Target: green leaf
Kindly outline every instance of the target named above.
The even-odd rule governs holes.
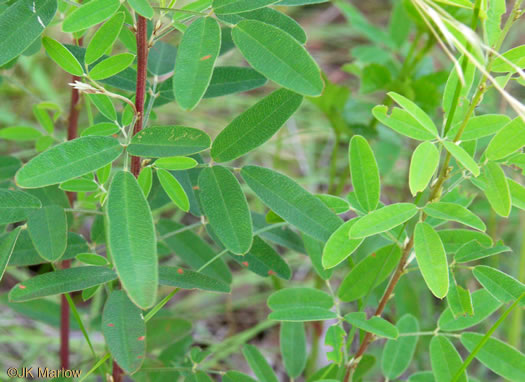
[[[235,260],[253,272],[263,277],[267,277],[271,275],[275,275],[283,279],[288,280],[291,278],[291,269],[284,259],[274,249],[258,236],[255,236],[249,252],[242,256],[234,256]]]
[[[204,213],[208,219],[210,225],[225,247],[232,252],[236,254],[244,254],[249,250],[252,244],[252,221],[247,202],[239,183],[233,174],[227,169],[221,166],[215,166],[203,169],[200,173],[199,178],[200,199],[202,208]]]
[[[292,18],[283,13],[271,8],[262,8],[257,10],[229,15],[217,15],[220,20],[234,25],[245,19],[252,20],[257,20],[276,27],[284,31],[289,34],[302,44],[306,43],[307,38],[306,34],[299,24]]]
[[[203,274],[186,269],[166,266],[161,266],[159,270],[159,284],[185,289],[198,289],[202,290],[226,293],[230,293],[231,290],[229,285],[224,282]]]
[[[80,135],[81,137],[90,136],[112,136],[120,132],[120,128],[116,124],[107,122],[102,122],[89,127],[83,130]]]
[[[47,37],[43,37],[42,43],[48,54],[54,62],[67,72],[76,76],[82,76],[84,73],[83,69],[81,65],[74,55],[65,47],[57,41],[51,38]]]
[[[382,355],[382,359],[381,368],[384,376],[393,380],[399,377],[407,370],[414,355],[419,336],[400,336],[403,334],[419,332],[419,324],[417,319],[408,313],[400,318],[396,325],[400,335],[399,339],[393,340],[388,340],[385,345]]]
[[[268,298],[267,303],[272,311],[268,318],[272,320],[283,321],[293,321],[297,322],[306,321],[316,321],[337,318],[336,314],[330,310],[334,303],[332,296],[320,290],[309,288],[285,288],[274,293]]]
[[[408,203],[398,203],[389,205],[367,214],[359,219],[357,223],[353,225],[349,232],[349,238],[354,239],[363,238],[387,231],[400,225],[415,216],[419,211],[416,205]]]
[[[437,137],[423,127],[420,123],[405,110],[394,107],[390,115],[387,115],[388,107],[384,105],[378,105],[372,109],[372,113],[376,119],[384,125],[389,127],[395,131],[410,138],[423,141],[435,139]]]
[[[189,157],[177,156],[172,157],[168,157],[159,159],[155,161],[154,165],[156,168],[174,171],[187,170],[196,167],[199,163],[194,159]]]
[[[328,194],[316,194],[315,196],[320,200],[336,214],[342,214],[350,210],[350,205],[348,201],[340,197]]]
[[[441,240],[439,236],[429,224],[420,221],[415,228],[414,239],[415,253],[419,268],[428,287],[435,296],[439,298],[443,298],[448,294],[449,284],[448,265],[445,251]]]
[[[142,191],[135,178],[130,172],[120,171],[113,178],[107,198],[106,215],[106,224],[108,247],[116,270],[123,287],[133,302],[142,309],[147,309],[155,303],[157,293],[158,275],[158,262],[155,230],[151,211]]]
[[[511,251],[512,249],[499,243],[492,247],[486,248],[476,241],[472,240],[459,248],[454,257],[457,263],[463,263],[477,260],[502,253]]]
[[[140,187],[143,192],[145,197],[147,198],[151,190],[153,181],[153,173],[152,169],[149,166],[142,169],[137,179],[138,182]]]
[[[267,78],[250,68],[244,67],[222,66],[214,68],[210,83],[203,98],[212,98],[251,90],[262,86],[267,83]]]
[[[495,212],[499,215],[505,217],[509,216],[511,209],[511,198],[509,186],[503,170],[497,163],[489,161],[484,167],[483,176],[485,183],[484,193],[487,198],[489,203]]]
[[[22,227],[17,227],[6,235],[0,238],[0,282],[2,279],[6,268],[9,263],[18,238]]]
[[[515,152],[524,146],[525,146],[525,123],[521,117],[517,117],[502,128],[491,140],[486,150],[486,157],[490,160],[498,160],[506,157]]]
[[[344,316],[344,320],[350,324],[360,329],[378,336],[393,339],[397,338],[399,336],[399,332],[397,328],[389,322],[382,318],[378,316],[373,316],[368,320],[365,312],[352,312],[354,313],[349,313]]]
[[[145,129],[134,135],[127,149],[128,153],[132,155],[157,158],[162,157],[183,156],[197,153],[210,148],[211,140],[205,132],[194,128],[179,126],[156,126]]]
[[[495,134],[511,121],[509,117],[505,115],[495,114],[484,114],[486,115],[475,116],[469,119],[461,136],[461,141],[467,141],[474,140]],[[454,138],[462,125],[463,121],[460,121],[450,130],[447,136],[451,138]]]
[[[438,167],[440,155],[438,150],[433,143],[427,141],[420,144],[414,151],[411,159],[409,171],[409,187],[411,192],[414,196],[419,192],[424,191],[428,185]]]
[[[157,41],[149,50],[147,67],[149,72],[154,75],[163,76],[167,74],[171,74],[174,70],[175,60],[176,62],[177,48],[170,44],[166,43],[162,41]]]
[[[39,199],[27,193],[20,191],[15,191],[3,189],[0,189],[0,224],[8,224],[26,220],[30,214],[34,212],[36,209],[41,208],[42,204]]]
[[[455,143],[448,141],[442,141],[443,144],[448,152],[464,167],[472,173],[475,177],[479,176],[480,172],[479,166],[477,164],[474,160],[462,147]]]
[[[494,338],[489,338],[486,344],[481,348],[476,357],[480,362],[495,373],[510,381],[520,382],[525,379],[525,355],[518,350],[503,342]],[[483,334],[468,332],[461,334],[461,343],[471,352],[475,349],[484,336]]]
[[[79,32],[92,26],[102,22],[112,16],[120,7],[120,0],[93,0],[72,11],[64,20],[62,24],[62,30],[67,33]]]
[[[224,375],[222,379],[222,382],[257,382],[256,380],[249,376],[240,372],[236,371],[229,371],[224,374]]]
[[[522,46],[515,47],[509,50],[501,55],[503,57],[496,56],[490,69],[495,72],[504,73],[508,72],[513,73],[517,70],[507,62],[509,61],[516,66],[520,68],[525,68],[525,45],[520,45]]]
[[[85,64],[92,64],[110,50],[116,41],[123,27],[125,16],[124,12],[119,12],[112,17],[97,30],[91,39],[87,47],[85,54]]]
[[[108,137],[89,136],[80,138],[57,145],[40,154],[33,158],[18,171],[15,177],[18,186],[24,188],[36,188],[61,183],[67,180],[79,177],[94,171],[112,162],[121,155],[123,149],[118,140]]]
[[[99,266],[104,266],[109,264],[108,259],[100,255],[92,253],[81,253],[75,256],[75,258],[79,261],[84,263],[85,264]]]
[[[280,348],[286,373],[291,378],[296,378],[301,375],[306,365],[307,357],[307,349],[305,329],[303,322],[282,322],[280,325]]]
[[[214,140],[211,150],[211,154],[214,160],[218,162],[224,162],[233,160],[260,146],[270,139],[301,105],[303,97],[286,89],[281,89],[272,93],[247,110],[232,121]]]
[[[440,335],[433,337],[430,343],[430,355],[433,373],[436,382],[450,382],[459,370],[463,362],[460,355],[448,338]],[[466,373],[464,372],[457,381],[460,382],[467,382],[468,380]]]
[[[452,229],[448,230],[443,230],[437,231],[444,245],[446,252],[450,254],[455,253],[464,245],[474,240],[484,247],[489,247],[493,244],[492,240],[489,236],[482,232],[464,229]]]
[[[59,187],[61,190],[73,192],[93,192],[98,190],[98,185],[93,180],[82,178],[78,178],[76,179],[72,179],[68,181],[61,183]]]
[[[22,53],[35,42],[52,20],[57,10],[57,0],[41,0],[37,1],[31,0],[20,0],[9,3],[12,5],[0,14],[0,67],[14,59]]]
[[[394,92],[390,92],[387,94],[407,112],[409,113],[411,117],[415,120],[426,130],[434,137],[438,137],[439,134],[435,125],[431,118],[418,106],[414,103],[408,99]]]
[[[109,296],[103,309],[101,329],[110,353],[113,358],[120,367],[127,373],[132,373],[140,368],[144,360],[146,349],[145,343],[146,337],[146,326],[140,309],[130,301],[127,295],[121,290],[115,290]]]
[[[26,126],[11,126],[13,127],[8,127],[0,129],[0,137],[6,140],[22,142],[29,141],[33,141],[41,137],[42,133],[38,130],[32,127]]]
[[[483,288],[472,293],[472,302],[474,313],[475,315],[455,318],[449,307],[440,315],[438,322],[440,329],[444,331],[460,331],[469,328],[478,324],[495,312],[502,304],[496,299],[489,294],[490,293]]]
[[[342,225],[333,233],[325,244],[322,256],[322,264],[325,269],[333,268],[342,262],[356,250],[360,246],[364,239],[349,239],[349,232],[352,227],[357,221],[359,219],[353,219],[346,222]]]
[[[154,14],[154,11],[148,0],[127,0],[131,7],[140,15],[148,19],[152,18]]]
[[[333,269],[325,269],[322,264],[322,255],[324,243],[306,234],[302,234],[302,239],[304,246],[304,250],[300,252],[306,252],[310,260],[315,271],[321,279],[326,280],[330,279],[333,273]]]
[[[269,169],[255,166],[245,166],[241,171],[241,175],[248,185],[263,202],[277,214],[303,232],[321,241],[325,242],[338,227],[342,224],[341,219],[331,212],[321,201],[304,189],[293,180],[284,175]]]
[[[100,113],[111,121],[117,121],[117,116],[115,108],[111,100],[111,98],[103,94],[87,94],[89,100],[93,103]]]
[[[490,294],[503,303],[513,302],[521,296],[525,291],[525,285],[519,281],[497,269],[483,265],[479,265],[472,270],[473,274],[478,281]],[[525,301],[521,300],[521,305],[525,305]]]
[[[374,154],[366,139],[358,135],[354,135],[350,142],[349,153],[349,159],[352,182],[356,196],[360,204],[367,212],[375,210],[379,202],[380,194],[380,183],[379,172]]]
[[[190,211],[189,210],[189,202],[188,197],[180,184],[175,177],[166,170],[162,169],[157,169],[157,175],[161,185],[164,190],[169,197],[177,207],[186,212]]]
[[[343,360],[343,353],[342,348],[344,345],[344,339],[347,333],[338,325],[332,325],[327,329],[325,337],[325,345],[331,346],[334,349],[326,354],[327,359],[332,361],[337,364],[340,365]]]
[[[18,169],[22,166],[22,162],[17,158],[10,156],[4,156],[0,155],[0,180],[3,181],[12,178],[15,174]]]
[[[250,11],[268,6],[269,5],[279,2],[281,0],[214,0],[212,6],[214,13],[218,15],[231,14],[235,14]]]
[[[280,6],[295,6],[306,5],[323,3],[328,1],[330,0],[282,0],[277,4]]]
[[[108,78],[113,76],[121,72],[131,65],[135,58],[135,55],[128,53],[122,53],[108,58],[98,63],[90,70],[89,75],[92,79],[96,80],[100,80]]]
[[[36,210],[29,216],[27,224],[28,231],[35,247],[41,257],[50,262],[55,262],[60,259],[66,250],[67,242],[67,221],[65,211],[61,207],[54,205],[50,205]]]
[[[9,301],[14,302],[22,302],[44,297],[68,293],[81,290],[109,282],[118,278],[113,270],[103,267],[88,266],[86,267],[78,267],[59,270],[42,274],[26,280],[14,286],[9,293]]]
[[[442,202],[434,202],[425,206],[423,210],[429,216],[439,219],[454,221],[458,222],[482,231],[486,231],[486,227],[483,221],[476,215],[464,207],[456,203]]]
[[[320,73],[320,69],[305,49],[290,35],[278,28],[259,21],[249,20],[242,20],[233,29],[232,36],[235,44],[252,67],[273,81],[282,86],[298,93],[309,96],[319,96],[322,92],[324,85]]]
[[[389,245],[378,250],[374,253],[370,254],[357,264],[343,280],[339,288],[338,293],[339,298],[343,301],[348,302],[354,301],[365,296],[374,288],[380,285],[391,273],[397,265],[401,257],[401,249],[396,245]]]
[[[278,382],[277,377],[271,367],[267,362],[264,357],[257,348],[253,345],[244,345],[242,349],[243,356],[244,356],[258,380],[266,382]]]
[[[509,178],[507,180],[509,187],[509,189],[511,196],[512,205],[520,209],[525,210],[525,188],[524,186]]]
[[[184,34],[177,53],[174,78],[173,83],[175,96],[178,104],[184,109],[189,110],[193,109],[200,101],[204,95],[211,79],[215,62],[219,54],[221,43],[221,32],[220,27],[217,21],[210,17],[206,17],[199,19],[190,25],[188,29]]]

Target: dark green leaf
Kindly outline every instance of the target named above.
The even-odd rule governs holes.
[[[434,336],[431,341],[430,346],[430,355],[434,377],[436,382],[450,382],[459,370],[463,362],[460,355],[448,338],[441,336]],[[462,373],[460,377],[457,381],[462,382],[467,382],[468,380],[466,373]]]
[[[0,281],[2,280],[5,270],[10,261],[10,259],[14,249],[21,230],[21,228],[19,227],[13,230],[6,235],[0,238]]]
[[[301,375],[306,365],[307,355],[307,350],[306,337],[304,323],[300,322],[282,322],[280,325],[280,348],[283,359],[284,366],[289,377],[296,378]]]
[[[365,312],[352,312],[354,313],[349,313],[344,316],[345,321],[354,326],[365,331],[376,335],[382,337],[393,339],[397,338],[399,336],[399,332],[397,328],[389,322],[382,318],[378,316],[373,316],[368,320]]]
[[[67,224],[66,215],[62,207],[54,205],[50,205],[34,211],[29,217],[27,224],[28,231],[35,247],[41,257],[50,262],[55,262],[60,259],[66,250],[67,242]]]
[[[228,293],[231,291],[230,286],[222,281],[214,279],[206,275],[186,269],[166,266],[161,266],[159,270],[159,284],[185,289],[197,289],[217,292]]]
[[[0,224],[8,224],[26,220],[31,213],[43,206],[39,199],[27,193],[20,191],[15,191],[0,189]]]
[[[396,325],[400,335],[399,339],[393,340],[388,340],[383,350],[381,368],[385,376],[392,380],[401,376],[407,369],[412,361],[418,340],[418,336],[402,336],[402,334],[419,332],[419,324],[417,319],[408,313],[400,318]]]
[[[212,5],[214,12],[218,15],[231,14],[235,14],[249,11],[265,7],[272,4],[276,3],[280,0],[214,0]]]

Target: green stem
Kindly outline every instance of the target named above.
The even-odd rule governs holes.
[[[488,341],[494,332],[499,326],[513,310],[517,307],[519,303],[525,296],[525,291],[515,301],[502,315],[493,325],[484,336],[478,344],[465,360],[460,368],[454,377],[451,382],[456,382],[461,376],[478,353]]]

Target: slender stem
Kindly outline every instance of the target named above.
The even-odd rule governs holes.
[[[69,369],[69,355],[70,351],[69,347],[70,327],[70,309],[66,295],[61,295],[61,308],[60,331],[60,353],[61,367],[65,369]],[[78,136],[78,121],[80,110],[80,93],[78,89],[72,87],[68,120],[67,139],[72,140]],[[76,197],[76,193],[72,192],[67,192],[67,196],[71,207],[73,208]],[[65,269],[70,267],[70,260],[66,260],[62,262],[61,267]],[[78,46],[82,46],[82,38],[75,41]],[[79,76],[72,76],[72,82],[80,80]]]
[[[499,326],[513,310],[517,307],[519,303],[525,296],[525,292],[524,291],[514,302],[501,316],[492,326],[477,345],[474,349],[464,361],[461,367],[455,375],[451,382],[456,382],[461,376],[478,353],[488,341],[492,335]]]
[[[135,105],[137,113],[133,132],[133,136],[143,129],[144,106],[146,89],[147,65],[148,53],[147,30],[147,21],[143,16],[138,16],[137,21],[137,32],[136,36],[137,46],[137,76]],[[131,171],[135,177],[138,177],[141,167],[140,157],[133,156],[131,160]]]

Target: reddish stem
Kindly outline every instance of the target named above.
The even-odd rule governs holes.
[[[64,294],[61,297],[61,312],[60,335],[60,359],[61,367],[65,369],[69,369],[69,348],[70,326],[70,312],[68,302]],[[80,94],[78,89],[73,88],[71,92],[70,110],[69,111],[68,121],[67,140],[74,140],[78,135],[78,121],[80,109]],[[76,193],[72,192],[67,192],[67,197],[72,208],[76,198]],[[60,266],[64,269],[70,267],[70,261],[65,259]],[[76,41],[78,46],[82,46],[82,37]],[[73,75],[72,80],[73,83],[81,78]]]
[[[124,374],[123,371],[114,360],[113,363],[113,382],[122,382]]]
[[[137,113],[136,120],[133,131],[133,136],[143,129],[144,106],[146,90],[147,65],[148,53],[147,30],[147,22],[145,18],[141,16],[138,16],[137,21],[137,31],[136,35],[137,47],[137,72],[136,95],[135,104]],[[137,178],[141,169],[141,164],[140,157],[132,156],[131,161],[131,171]]]

